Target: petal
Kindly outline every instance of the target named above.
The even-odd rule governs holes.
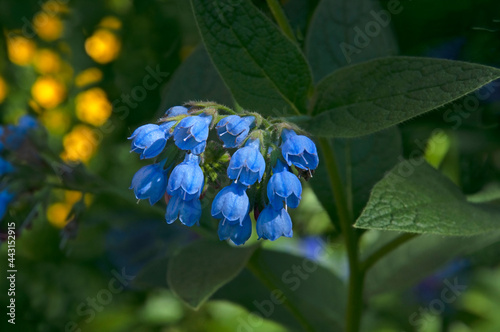
[[[204,152],[204,151],[206,147],[206,141],[202,141],[204,142],[199,143],[191,149],[192,154],[199,155]]]
[[[158,156],[163,150],[166,144],[166,140],[164,139],[159,139],[148,147],[144,149],[141,155],[140,159],[149,159]]]
[[[277,239],[282,236],[289,237],[293,236],[292,225],[291,220],[289,215],[285,209],[275,210],[270,206],[267,206],[261,213],[257,221],[257,231],[259,238],[268,239],[272,241]]]
[[[144,131],[145,132],[149,132],[156,129],[157,125],[153,124],[147,124],[137,128],[128,139],[132,139],[138,135],[140,133]]]
[[[220,241],[230,239],[237,245],[242,245],[250,238],[252,230],[252,225],[251,220],[248,214],[247,214],[243,221],[241,225],[237,223],[233,224],[223,220],[220,221],[218,230],[218,234]]]
[[[175,106],[170,108],[165,112],[165,116],[168,117],[173,117],[181,115],[186,115],[188,114],[188,110],[186,107],[182,106]]]
[[[179,219],[181,222],[183,224],[190,227],[198,223],[202,213],[201,202],[197,199],[189,201],[183,201],[179,215]]]
[[[248,212],[249,208],[249,200],[245,191],[246,187],[236,183],[232,183],[232,184],[222,189],[216,196],[212,204],[211,214],[214,218],[221,219],[227,219],[227,221],[234,223],[238,222],[241,223]]]
[[[259,173],[251,171],[251,170],[244,168],[241,173],[240,177],[239,177],[238,181],[247,186],[250,186],[254,184],[259,178]]]
[[[284,128],[281,134],[281,136],[283,144],[291,137],[295,136],[297,135],[295,131],[293,130],[288,129]]]

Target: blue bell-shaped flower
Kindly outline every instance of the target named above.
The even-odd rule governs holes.
[[[152,205],[159,201],[164,195],[166,191],[167,182],[167,178],[166,173],[163,169],[161,164],[154,164],[152,165],[144,166],[134,175],[130,189],[133,189],[137,199],[149,199],[150,204]]]
[[[174,136],[175,144],[182,150],[190,151],[194,154],[201,154],[205,149],[209,131],[209,126],[213,117],[203,113],[197,116],[190,116],[181,120],[174,130]]]
[[[224,188],[217,194],[212,203],[211,214],[214,218],[219,219],[226,222],[243,224],[242,223],[249,210],[249,199],[246,193],[246,189],[247,187],[239,183],[233,183]]]
[[[301,199],[302,187],[299,179],[294,174],[290,172],[288,166],[278,159],[276,166],[273,169],[273,174],[267,185],[267,195],[270,202],[274,209],[280,209],[284,207],[283,203],[291,208],[297,208]]]
[[[260,214],[257,221],[256,228],[259,239],[268,239],[272,241],[277,239],[282,236],[288,237],[292,237],[293,233],[292,228],[292,224],[291,219],[287,211],[284,209],[275,210],[271,205],[268,205]]]
[[[317,149],[313,141],[307,137],[302,135],[297,135],[294,130],[283,129],[282,134],[282,139],[283,143],[281,149],[283,157],[289,165],[293,165],[304,170],[312,170],[317,168],[319,160]]]
[[[165,112],[165,116],[168,117],[173,117],[181,115],[186,115],[188,114],[188,110],[186,107],[182,106],[175,106],[170,108]]]
[[[200,157],[194,154],[186,154],[184,161],[175,167],[169,178],[167,188],[167,193],[172,196],[179,196],[184,200],[191,200],[195,198],[199,198],[204,185],[204,177],[203,172],[199,165]]]
[[[257,180],[260,182],[265,171],[265,161],[260,151],[260,143],[258,139],[249,139],[243,148],[238,149],[232,156],[227,170],[227,174],[230,179],[237,180],[243,185],[250,186],[254,184]]]
[[[219,221],[218,234],[220,241],[229,239],[237,245],[241,245],[245,243],[250,237],[252,232],[252,223],[249,215],[247,214],[243,221],[241,225],[237,223],[235,224],[223,220]]]
[[[169,201],[166,212],[165,217],[167,223],[170,224],[179,219],[181,223],[185,225],[190,227],[195,224],[199,224],[199,220],[201,216],[202,212],[201,204],[199,199],[193,199],[188,201],[184,200],[179,196],[173,196]]]
[[[128,139],[132,139],[131,152],[139,153],[141,159],[146,159],[158,156],[163,150],[169,137],[171,136],[170,129],[175,123],[175,121],[172,121],[161,124],[162,125],[150,124],[144,125],[136,129]]]
[[[223,146],[226,148],[234,148],[240,146],[245,139],[248,135],[251,127],[255,121],[255,116],[249,116],[242,118],[236,115],[230,115],[220,120],[217,125],[216,128],[219,138],[224,142]]]

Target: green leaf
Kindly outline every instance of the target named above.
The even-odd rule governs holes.
[[[408,57],[387,57],[340,69],[328,76],[318,84],[313,113],[315,117],[305,124],[310,132],[316,135],[327,137],[350,137],[361,136],[387,128],[442,106],[467,94],[500,77],[500,69],[469,63],[439,59]]]
[[[392,29],[389,25],[392,17],[390,11],[382,10],[377,1],[369,0],[322,0],[317,7],[311,21],[306,41],[306,55],[311,67],[315,81],[318,81],[338,68],[384,56],[396,55],[398,49]],[[366,28],[380,27],[378,34],[373,37],[366,34]]]
[[[138,273],[131,283],[134,288],[139,289],[146,289],[144,290],[155,288],[167,288],[166,278],[167,268],[169,260],[169,256],[163,256],[155,259],[147,263]]]
[[[333,143],[335,154],[337,158],[339,171],[354,217],[357,218],[368,201],[370,191],[377,182],[382,179],[384,175],[398,163],[398,159],[402,154],[401,136],[398,128],[394,127],[384,131],[360,138],[354,139],[335,139]],[[335,198],[329,183],[324,179],[328,178],[327,169],[328,165],[321,162],[313,178],[309,181],[316,195],[329,215],[336,225],[338,225],[338,216],[334,202]],[[320,160],[324,160],[320,151]]]
[[[484,187],[482,190],[474,194],[467,196],[467,200],[470,202],[475,203],[480,203],[489,202],[500,201],[500,183],[496,182],[493,182]]]
[[[241,304],[249,310],[269,319],[274,320],[284,325],[292,331],[304,331],[304,326],[296,318],[297,312],[307,321],[313,331],[343,331],[342,327],[345,313],[346,288],[343,283],[335,274],[314,262],[304,258],[285,253],[267,250],[257,250],[251,260],[253,274],[243,273],[217,293],[217,297],[226,299]],[[283,294],[287,301],[283,303],[273,302],[272,294]],[[263,283],[267,288],[267,290],[262,287]],[[277,297],[282,300],[282,296]]]
[[[170,259],[167,271],[167,281],[172,291],[189,306],[193,308],[197,308],[207,300],[215,291],[238,275],[246,264],[256,247],[233,248],[229,246],[224,242],[214,242],[206,240],[200,240],[189,245],[181,250]]]
[[[206,1],[200,0],[191,0],[196,20],[207,50],[214,64],[239,105],[246,109],[259,112],[266,115],[277,115],[282,116],[305,113],[307,94],[311,86],[311,75],[307,63],[298,46],[281,33],[277,26],[262,13],[248,0],[241,0],[236,3],[231,0]]]
[[[421,159],[419,160],[404,161],[391,170],[391,172],[374,187],[367,205],[362,214],[356,222],[355,227],[361,228],[445,235],[464,236],[469,236],[498,230],[500,223],[500,208],[494,206],[469,203],[466,198],[461,192],[451,181]]]
[[[176,71],[171,79],[162,92],[162,98],[159,111],[159,116],[163,115],[167,108],[177,105],[181,105],[187,101],[196,100],[205,100],[214,101],[232,107],[233,103],[231,94],[217,72],[203,46],[199,46],[193,52],[181,65]]]
[[[371,296],[390,291],[394,291],[401,290],[416,283],[441,267],[453,258],[469,254],[484,248],[492,244],[500,242],[500,232],[496,231],[484,235],[480,235],[469,237],[445,237],[434,235],[423,235],[412,239],[399,247],[385,256],[372,267],[368,272],[365,279],[365,296]],[[399,235],[393,232],[383,232],[375,245],[381,245]]]

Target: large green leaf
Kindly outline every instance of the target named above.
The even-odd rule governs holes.
[[[217,298],[223,298],[241,304],[250,311],[269,319],[279,322],[284,325],[292,331],[304,331],[304,323],[300,323],[295,317],[299,314],[308,324],[313,331],[343,331],[342,327],[345,311],[345,301],[347,294],[344,284],[338,277],[317,263],[304,258],[280,252],[265,250],[257,250],[252,258],[252,264],[253,276],[247,273],[242,273],[232,282],[223,287],[216,295]],[[288,303],[276,300],[275,294],[283,294]],[[283,296],[278,296],[278,300],[283,300]]]
[[[233,248],[222,242],[216,242],[205,240],[200,240],[182,249],[175,255],[170,260],[167,271],[167,280],[170,287],[173,292],[190,307],[197,308],[207,300],[215,291],[238,275],[246,264],[256,247]]]
[[[500,69],[470,63],[438,59],[411,57],[387,57],[340,69],[327,77],[318,84],[313,114],[317,115],[306,126],[311,133],[327,137],[350,137],[361,136],[387,128],[444,105],[463,96],[500,77]]]
[[[268,115],[281,115],[305,113],[307,94],[311,86],[311,76],[309,68],[305,59],[297,45],[283,35],[276,25],[272,22],[252,4],[250,0],[242,0],[237,2],[230,0],[207,1],[199,0],[191,0],[196,20],[207,50],[213,62],[238,103],[244,108]]]
[[[232,107],[233,105],[231,94],[217,72],[203,46],[199,46],[182,64],[176,71],[162,92],[162,98],[159,112],[159,116],[163,115],[167,108],[177,105],[181,105],[187,101],[196,100],[209,100]]]
[[[394,127],[378,133],[372,134],[365,137],[352,139],[335,139],[333,144],[338,163],[339,170],[348,199],[351,204],[354,218],[358,217],[368,200],[370,192],[373,187],[391,168],[398,163],[398,158],[402,155],[401,136],[398,128]],[[336,223],[338,218],[336,208],[334,203],[335,198],[328,181],[324,181],[328,177],[327,170],[328,165],[321,162],[316,172],[310,183],[316,195],[329,214],[331,219]],[[320,161],[324,159],[320,150]]]
[[[338,68],[384,56],[396,55],[398,49],[392,29],[389,25],[392,18],[391,13],[380,8],[378,1],[370,0],[322,0],[316,9],[309,28],[306,43],[306,54],[312,70],[314,79],[318,81]],[[366,34],[366,28],[380,27],[379,32],[373,37]]]
[[[490,205],[470,203],[457,187],[446,177],[423,161],[418,165],[416,160],[411,161],[404,161],[391,170],[391,172],[374,187],[367,205],[362,214],[356,222],[355,227],[373,229],[461,236],[469,236],[498,230],[500,226],[500,208]]]
[[[365,281],[365,295],[370,296],[390,291],[400,290],[412,285],[441,267],[447,262],[454,258],[472,253],[500,241],[500,232],[497,231],[486,234],[469,237],[444,237],[436,235],[422,235],[412,239],[387,255],[380,260],[368,271]],[[383,232],[377,241],[377,245],[381,245],[395,238],[399,234],[392,232]]]

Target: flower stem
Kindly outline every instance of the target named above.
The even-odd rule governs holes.
[[[339,219],[341,230],[345,240],[349,264],[349,274],[348,299],[346,315],[346,332],[355,332],[359,331],[362,309],[362,301],[364,278],[364,274],[360,267],[358,255],[358,237],[352,225],[350,214],[348,208],[346,197],[340,176],[333,148],[330,143],[326,138],[320,138],[319,141],[321,149],[323,153],[331,187],[333,191],[335,203]]]
[[[284,34],[289,37],[292,41],[296,42],[296,39],[292,29],[283,11],[281,6],[277,0],[266,0],[268,6],[270,10],[277,22]]]

